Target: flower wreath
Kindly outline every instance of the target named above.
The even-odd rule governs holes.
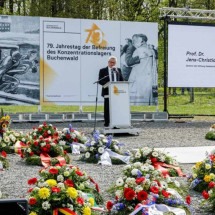
[[[8,130],[10,125],[10,116],[8,115],[4,115],[3,110],[4,109],[1,109],[1,113],[0,124],[0,135],[2,136],[4,132]]]
[[[62,147],[58,144],[58,140],[54,140],[50,138],[43,138],[42,136],[38,139],[36,139],[28,141],[27,144],[28,147],[24,149],[24,151],[22,155],[23,158],[25,158],[27,164],[34,165],[42,165],[46,167],[52,165],[58,164],[58,163],[62,164],[62,165],[70,162],[70,159],[66,151],[64,151]]]
[[[16,142],[20,142],[24,145],[26,144],[27,140],[27,139],[23,133],[24,132],[17,132],[13,130],[8,130],[3,133],[3,137],[1,138],[0,147],[0,151],[4,151],[8,153],[13,153],[15,152],[17,148],[16,146],[17,144],[19,145],[21,144]]]
[[[211,125],[211,126],[209,130],[210,131],[206,133],[205,138],[209,140],[215,140],[215,124]]]
[[[207,190],[209,185],[211,182],[215,182],[215,150],[212,150],[210,154],[206,153],[206,158],[202,161],[196,163],[192,168],[192,174],[189,178],[190,184],[190,188],[191,188],[197,191],[202,192],[203,190]]]
[[[88,139],[88,137],[82,132],[77,131],[76,129],[72,128],[72,126],[70,123],[69,128],[64,128],[60,135],[60,139],[59,144],[63,146],[64,150],[66,150],[68,152],[72,152],[71,148],[72,144],[84,144]]]
[[[181,187],[179,182],[174,180],[169,177],[164,178],[161,173],[157,170],[150,164],[144,164],[140,162],[136,162],[130,165],[126,165],[123,169],[123,176],[118,178],[114,186],[110,188],[110,192],[114,195],[115,200],[111,200],[107,202],[106,207],[110,214],[115,214],[126,215],[131,213],[134,214],[140,214],[136,211],[139,206],[143,206],[142,210],[142,214],[149,214],[144,212],[144,207],[150,207],[150,205],[161,204],[170,205],[174,207],[180,207],[186,210],[188,214],[190,209],[188,204],[191,201],[190,196],[187,196],[186,201],[184,201],[182,196],[187,195],[187,190]]]
[[[86,148],[85,150],[85,154],[81,157],[81,160],[84,161],[91,163],[96,163],[101,161],[102,156],[106,150],[109,150],[109,152],[113,152],[120,155],[121,153],[121,148],[122,144],[121,144],[110,135],[108,136],[101,134],[97,131],[93,133],[93,139],[89,139],[85,144]],[[117,164],[121,164],[123,163],[122,160],[112,157],[111,158],[112,163]]]
[[[215,208],[215,194],[214,196],[215,190],[215,183],[214,181],[210,181],[207,188],[206,189],[202,191],[202,195],[204,199],[202,202],[202,205],[208,207],[206,208],[210,210],[211,208],[211,212],[214,212]]]
[[[132,154],[131,161],[132,163],[136,162],[147,163],[152,165],[157,169],[162,172],[163,175],[166,176],[168,175],[173,177],[180,176],[184,176],[180,167],[177,161],[166,153],[156,149],[147,147],[143,147],[145,148],[138,149],[133,151]]]
[[[92,207],[98,204],[102,203],[102,199],[99,193],[98,186],[85,172],[83,172],[77,167],[69,165],[62,166],[51,166],[48,168],[41,170],[39,174],[41,179],[31,178],[28,182],[29,185],[34,185],[34,188],[30,188],[28,198],[27,196],[30,211],[29,215],[49,215],[58,214],[58,211],[63,214],[80,215],[88,215],[92,214]],[[94,185],[91,187],[92,183],[93,181]]]
[[[47,124],[45,121],[44,123],[40,125],[36,128],[37,127],[34,127],[32,132],[29,133],[28,136],[30,139],[34,139],[34,140],[39,138],[41,137],[46,138],[50,138],[56,140],[60,139],[59,138],[59,132],[57,128],[51,124]]]

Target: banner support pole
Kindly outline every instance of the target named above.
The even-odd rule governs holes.
[[[41,105],[38,105],[38,113],[42,112],[41,111]]]
[[[168,16],[165,16],[164,19],[164,111],[167,112],[168,112],[167,105],[167,30],[168,24],[167,26],[168,20]]]

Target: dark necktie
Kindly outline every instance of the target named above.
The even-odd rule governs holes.
[[[114,78],[114,72],[112,68],[111,73],[111,77],[112,81],[111,79],[112,82],[115,81]]]

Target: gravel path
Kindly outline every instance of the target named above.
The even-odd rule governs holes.
[[[131,135],[115,135],[114,138],[125,144],[123,150],[147,146],[154,147],[162,147],[207,146],[213,146],[215,142],[206,140],[203,136],[208,132],[210,125],[214,122],[210,121],[179,121],[173,120],[166,122],[136,122],[132,124],[134,128],[139,128],[140,132],[139,136]],[[38,176],[38,170],[42,167],[34,166],[28,166],[22,161],[18,155],[8,155],[10,166],[9,170],[3,171],[0,172],[0,188],[5,198],[21,198],[25,197],[28,189],[27,180],[30,178]],[[110,197],[106,190],[114,183],[121,173],[121,169],[124,165],[115,165],[110,167],[91,164],[81,162],[78,160],[79,156],[72,156],[72,164],[78,166],[92,176],[99,185],[105,201],[111,198]],[[215,213],[206,213],[202,211],[200,205],[201,195],[194,191],[191,191],[192,205],[195,208],[196,214],[201,215],[208,214],[215,214]],[[30,130],[35,126],[37,127],[40,123],[12,123],[11,129],[26,132]],[[80,122],[72,122],[73,127],[80,131],[83,131],[87,133],[92,133],[94,124],[91,122],[86,123]],[[192,164],[183,164],[182,167],[185,174],[190,172]],[[63,128],[68,127],[68,123],[53,123],[59,130]],[[98,122],[96,128],[101,129],[103,124],[102,122]],[[185,177],[184,179],[179,179],[184,183],[186,183]]]

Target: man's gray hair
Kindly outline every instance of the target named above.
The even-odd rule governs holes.
[[[110,56],[108,59],[109,62],[111,59],[115,59],[116,63],[117,61],[117,57],[113,56]]]

